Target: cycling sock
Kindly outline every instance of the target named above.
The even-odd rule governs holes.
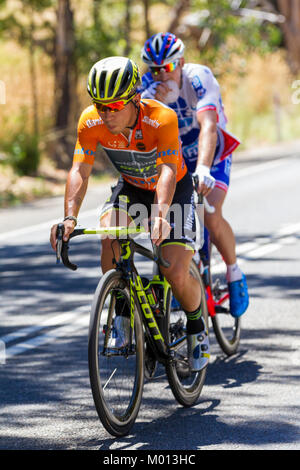
[[[115,311],[117,316],[122,316],[130,318],[130,309],[125,297],[122,293],[117,293],[116,296],[116,300]]]
[[[243,274],[239,267],[237,263],[236,263],[232,265],[227,265],[227,271],[226,278],[227,282],[233,282],[242,279]]]
[[[200,304],[199,308],[192,312],[185,311],[187,318],[187,334],[195,334],[200,332],[204,330],[205,328],[205,324],[202,315],[201,305]]]

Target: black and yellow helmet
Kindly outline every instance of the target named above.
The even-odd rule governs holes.
[[[103,59],[95,63],[90,70],[87,83],[87,89],[94,102],[102,103],[124,99],[131,95],[132,97],[140,83],[140,73],[137,64],[129,58],[116,56]]]

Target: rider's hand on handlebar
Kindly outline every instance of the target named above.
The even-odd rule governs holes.
[[[64,225],[64,232],[63,241],[68,241],[70,235],[74,230],[76,225],[74,220],[65,220],[65,221],[61,223]],[[50,236],[50,242],[53,250],[56,251],[57,237],[57,230],[58,224],[56,224],[52,226]]]
[[[153,217],[151,220],[151,238],[153,243],[158,246],[161,244],[164,239],[166,239],[169,234],[171,230],[171,227],[167,220],[162,217]]]
[[[201,165],[198,165],[193,176],[197,175],[198,179],[198,186],[197,191],[203,195],[203,196],[207,196],[214,187],[215,185],[215,179],[210,173],[210,169],[208,166],[200,164]]]

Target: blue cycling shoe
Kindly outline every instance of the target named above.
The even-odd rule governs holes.
[[[172,310],[180,310],[181,308],[180,304],[174,296],[172,296],[171,305]]]
[[[230,312],[232,316],[237,318],[244,314],[248,307],[249,303],[249,298],[247,284],[245,275],[243,273],[242,279],[232,282],[228,283],[230,298]]]

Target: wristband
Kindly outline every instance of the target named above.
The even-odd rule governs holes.
[[[203,176],[211,176],[210,173],[210,167],[206,165],[202,164],[199,164],[196,168],[196,169],[193,175],[197,175],[199,178]]]
[[[69,215],[71,216],[66,216],[63,221],[69,220],[73,220],[75,223],[75,227],[77,224],[77,218],[74,216]]]

